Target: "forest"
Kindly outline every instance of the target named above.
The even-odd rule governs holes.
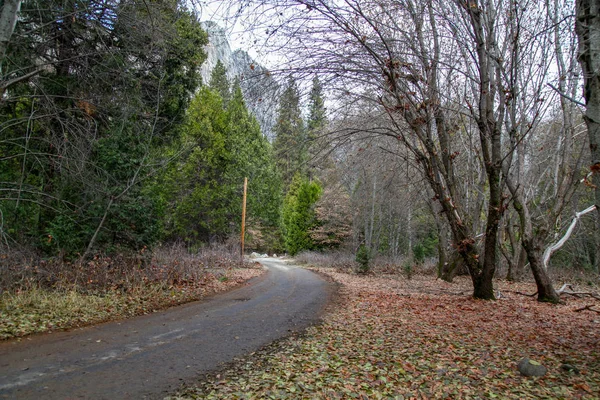
[[[595,204],[594,146],[593,105],[596,81],[588,77],[596,62],[583,57],[595,44],[581,22],[575,30],[574,3],[548,0],[538,7],[533,3],[391,2],[385,4],[296,1],[225,3],[251,36],[271,31],[263,46],[273,52],[285,41],[286,60],[266,73],[281,81],[272,137],[267,137],[246,104],[239,80],[253,80],[252,73],[231,79],[220,60],[205,83],[199,73],[209,40],[194,9],[176,1],[138,2],[17,2],[21,11],[3,16],[1,130],[0,231],[3,265],[1,276],[3,290],[19,287],[29,280],[51,286],[62,278],[87,280],[85,263],[105,258],[119,259],[124,268],[149,265],[157,250],[175,246],[190,254],[220,245],[232,254],[240,235],[242,181],[249,177],[247,247],[252,251],[295,254],[304,251],[335,251],[358,258],[354,268],[367,272],[370,261],[393,265],[402,273],[428,265],[441,278],[450,282],[457,273],[471,276],[475,298],[494,298],[492,278],[513,280],[534,276],[540,301],[559,301],[550,276],[553,270],[598,276],[600,261],[599,217],[577,214]],[[549,262],[557,243],[577,215],[575,231]]]
[[[0,293],[4,317],[18,309],[0,328],[1,339],[143,313],[234,286],[259,272],[250,268],[239,272],[243,181],[248,178],[245,251],[293,256],[310,264],[329,265],[361,278],[386,273],[409,280],[423,274],[446,286],[457,279],[473,299],[496,300],[507,282],[529,282],[535,285],[534,296],[541,303],[562,303],[569,282],[597,287],[600,274],[600,37],[598,0],[269,0],[186,2],[178,0],[3,0],[0,19]],[[267,66],[232,78],[224,63],[218,61],[208,80],[200,76],[210,39],[201,24],[202,8],[218,7],[224,22],[243,27],[247,41],[255,43]],[[267,136],[250,108],[243,84],[265,73],[279,84],[273,131]],[[66,304],[64,311],[33,308],[43,304],[51,308],[69,296],[78,305]],[[263,101],[259,86],[252,101]],[[596,304],[584,310],[598,313]]]

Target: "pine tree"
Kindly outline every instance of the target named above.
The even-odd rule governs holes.
[[[322,93],[323,88],[319,79],[315,74],[309,100],[309,115],[307,124],[309,140],[316,138],[318,131],[324,127],[326,123],[326,110]]]
[[[225,237],[229,226],[230,193],[224,189],[224,174],[232,157],[226,146],[228,126],[228,119],[219,94],[205,87],[201,89],[192,101],[188,110],[186,123],[183,127],[179,145],[171,152],[176,153],[178,148],[185,148],[187,151],[180,161],[172,166],[161,182],[161,190],[167,206],[167,233],[170,239],[179,239],[191,243],[206,242]]]
[[[282,174],[284,184],[289,185],[295,173],[299,172],[303,175],[307,158],[306,139],[304,124],[301,114],[300,105],[300,98],[297,86],[293,79],[289,78],[287,86],[280,100],[278,116],[276,124],[274,128],[275,135],[274,148],[278,166]]]
[[[279,211],[281,196],[281,184],[270,143],[261,133],[259,124],[247,109],[239,83],[235,82],[230,100],[225,108],[220,93],[207,87],[201,89],[188,110],[188,119],[184,127],[180,147],[188,148],[186,155],[178,164],[173,166],[165,177],[163,193],[170,217],[169,232],[170,239],[180,239],[192,244],[204,243],[238,234],[241,221],[241,197],[244,177],[249,177],[248,202],[248,227],[268,227],[272,232],[279,222]]]
[[[227,108],[229,124],[229,148],[234,157],[230,166],[228,175],[232,185],[241,184],[244,177],[249,177],[248,198],[248,215],[262,224],[268,226],[276,226],[279,221],[279,211],[281,196],[281,180],[278,174],[271,145],[261,132],[260,127],[256,119],[248,110],[244,100],[239,82],[236,80],[233,87],[231,100]],[[234,217],[239,218],[239,212]]]
[[[210,77],[209,87],[219,93],[226,107],[231,97],[231,86],[229,81],[227,77],[227,70],[223,63],[219,59],[216,64],[211,73],[211,79]]]

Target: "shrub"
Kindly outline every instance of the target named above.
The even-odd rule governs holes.
[[[355,260],[358,264],[356,272],[363,274],[368,272],[369,268],[370,256],[369,251],[365,245],[361,244],[356,252],[356,256]]]

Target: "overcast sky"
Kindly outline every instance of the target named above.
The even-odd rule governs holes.
[[[214,21],[226,30],[232,50],[241,49],[249,53],[250,56],[258,61],[263,61],[265,57],[258,51],[259,47],[254,42],[254,36],[247,32],[240,20],[231,16],[226,4],[228,2],[209,0],[198,2],[195,8],[199,14],[201,21]]]

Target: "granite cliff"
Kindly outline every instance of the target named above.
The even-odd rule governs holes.
[[[210,21],[202,22],[203,28],[207,31],[209,38],[209,43],[206,47],[207,58],[201,68],[202,77],[204,82],[209,82],[212,70],[219,59],[228,70],[228,78],[232,82],[238,77],[248,108],[258,120],[264,135],[273,140],[273,128],[277,115],[279,84],[270,76],[269,71],[253,60],[245,50],[232,50],[225,31],[217,23]]]

